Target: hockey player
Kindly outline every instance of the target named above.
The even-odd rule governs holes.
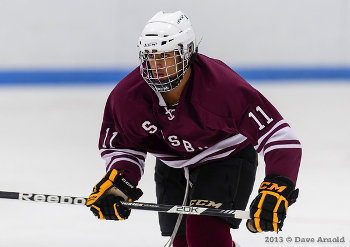
[[[295,188],[301,157],[301,145],[288,124],[270,102],[259,92],[222,62],[198,53],[195,36],[190,20],[180,11],[172,13],[159,12],[148,21],[141,34],[138,45],[139,49],[140,67],[135,69],[117,84],[107,100],[100,135],[99,146],[102,158],[106,161],[106,175],[94,188],[87,202],[91,210],[99,219],[116,220],[123,220],[128,218],[131,211],[120,204],[121,200],[135,201],[142,195],[141,190],[136,187],[144,171],[144,164],[147,151],[156,157],[155,176],[157,202],[164,204],[182,204],[212,207],[223,209],[245,209],[254,184],[257,164],[257,153],[263,156],[266,166],[266,176],[260,187],[257,195],[250,206],[251,219],[245,223],[251,232],[281,231],[288,207],[296,200],[298,192]],[[174,247],[203,247],[208,246],[223,247],[234,246],[229,228],[238,228],[241,221],[236,219],[196,215],[190,215],[182,218],[171,214],[159,213],[160,230],[163,236],[172,236]]]

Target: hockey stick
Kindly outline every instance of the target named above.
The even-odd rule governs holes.
[[[121,202],[121,204],[131,209],[145,210],[150,211],[154,211],[168,213],[184,214],[199,215],[204,215],[226,217],[231,217],[239,219],[249,219],[250,217],[248,211],[236,210],[226,210],[213,208],[197,207],[191,206],[169,205],[159,204],[140,202]],[[44,202],[51,203],[70,204],[77,205],[85,205],[87,198],[81,197],[64,196],[43,194],[25,193],[14,192],[0,191],[0,198],[21,200],[22,201]]]

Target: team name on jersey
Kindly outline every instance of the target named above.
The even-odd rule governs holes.
[[[176,135],[170,135],[166,137],[160,129],[163,139],[170,143],[171,146],[176,147],[183,147],[186,151],[187,152],[192,152],[196,151],[196,148],[188,141],[180,138]],[[150,134],[154,134],[158,131],[158,127],[150,122],[150,121],[147,120],[143,122],[142,127],[146,132]],[[198,150],[203,150],[209,148],[206,146],[202,147],[197,147]]]

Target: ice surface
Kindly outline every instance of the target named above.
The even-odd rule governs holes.
[[[94,185],[104,174],[104,164],[97,149],[97,142],[104,104],[112,86],[69,87],[34,87],[30,88],[8,87],[0,87],[0,190],[79,196],[87,196]],[[283,231],[279,234],[250,234],[242,223],[241,229],[231,231],[233,238],[242,246],[350,246],[350,216],[348,209],[350,185],[349,181],[350,167],[350,132],[349,128],[350,118],[350,82],[304,83],[271,83],[255,85],[279,110],[292,127],[303,144],[303,158],[298,183],[300,194],[298,202],[291,207]],[[98,221],[87,208],[81,206],[26,202],[0,199],[0,247],[33,247],[48,246],[52,247],[101,246],[163,246],[168,239],[160,236],[156,212],[133,211],[130,218],[123,222]],[[155,202],[153,175],[154,157],[148,156],[146,163],[146,170],[140,186],[145,193],[141,201]],[[345,243],[317,243],[307,244],[294,242],[296,237],[312,238],[345,236]],[[264,176],[264,165],[261,159],[255,186],[256,188]],[[283,237],[284,243],[267,243],[265,237]],[[285,243],[288,236],[292,237],[292,243]],[[255,188],[252,198],[257,193]]]

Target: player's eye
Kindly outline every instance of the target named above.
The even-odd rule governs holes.
[[[171,57],[171,54],[167,53],[163,53],[162,56],[162,58],[167,58]]]

